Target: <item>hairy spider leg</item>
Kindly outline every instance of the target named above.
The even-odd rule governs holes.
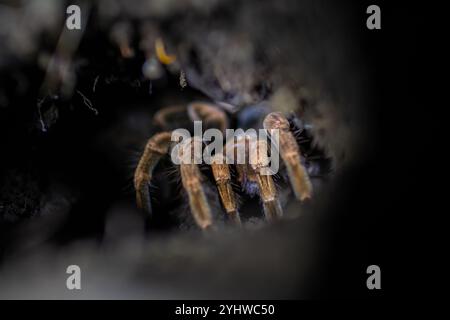
[[[212,225],[212,219],[211,210],[202,186],[202,175],[197,165],[192,161],[187,161],[185,157],[187,149],[193,149],[194,143],[201,143],[201,139],[189,139],[180,145],[178,151],[178,157],[185,161],[181,161],[179,166],[182,184],[188,196],[190,209],[196,223],[201,229],[205,229]],[[148,186],[151,180],[153,171],[159,161],[164,155],[168,153],[171,143],[171,132],[164,132],[156,134],[148,141],[142,156],[136,169],[134,181],[136,192],[136,199],[138,207],[151,214],[151,206],[150,195]]]
[[[224,154],[218,153],[220,154],[215,154],[211,162],[211,167],[222,204],[227,214],[231,221],[240,226],[241,222],[236,203],[236,197],[231,185],[231,176],[229,167],[225,160]],[[193,102],[188,105],[188,114],[192,121],[204,121],[208,127],[212,127],[216,126],[224,133],[228,126],[228,121],[225,113],[220,109],[212,104],[201,102]]]
[[[188,196],[190,209],[195,221],[199,227],[203,230],[210,228],[212,225],[212,217],[211,210],[202,185],[202,175],[197,165],[194,161],[194,157],[201,156],[195,154],[195,144],[202,144],[201,138],[196,137],[188,139],[179,146],[178,155],[180,160],[180,171],[182,184]]]
[[[227,141],[224,149],[224,153],[228,162],[226,163],[234,163],[237,173],[237,178],[240,184],[242,189],[245,193],[251,197],[254,197],[258,192],[257,178],[255,173],[250,166],[248,162],[248,149],[247,151],[248,144],[246,141],[245,135],[239,135],[230,140]]]
[[[149,189],[149,184],[151,180],[153,171],[159,161],[164,155],[168,153],[171,141],[171,132],[162,132],[156,134],[151,138],[148,141],[135,171],[134,180],[136,195],[137,206],[150,214],[152,213]]]
[[[268,174],[268,167],[269,161],[267,153],[267,143],[264,144],[264,141],[256,140],[256,137],[252,137],[248,135],[238,136],[236,142],[232,141],[227,142],[225,149],[233,149],[235,153],[234,158],[236,161],[236,151],[238,152],[239,148],[245,152],[245,162],[236,164],[238,172],[239,181],[243,187],[244,191],[251,196],[255,193],[258,193],[262,203],[265,216],[267,220],[272,221],[282,216],[282,209],[278,199],[277,192],[272,175]]]
[[[231,185],[231,176],[229,167],[224,158],[222,154],[217,154],[212,158],[211,166],[213,174],[217,187],[221,201],[230,220],[237,225],[241,225],[241,221],[240,216],[237,209],[236,197]]]
[[[301,153],[295,138],[290,130],[290,126],[288,121],[283,114],[277,112],[269,113],[264,120],[264,128],[270,132],[271,129],[279,129],[279,150],[281,157],[287,168],[289,179],[295,195],[297,199],[302,201],[311,197],[312,193],[312,186],[306,169],[301,162]]]
[[[175,105],[167,107],[161,109],[154,114],[153,119],[153,123],[158,126],[165,129],[169,128],[169,123],[170,119],[176,115],[179,115],[186,111],[186,107],[183,105]]]
[[[228,121],[227,116],[224,111],[219,108],[219,107],[209,103],[203,102],[193,102],[188,105],[188,114],[192,121],[203,121],[210,127],[217,127],[224,135],[228,125]]]
[[[282,208],[278,199],[277,192],[273,178],[269,171],[269,163],[267,141],[263,140],[252,141],[249,150],[249,156],[252,169],[256,172],[256,176],[260,194],[263,204],[264,212],[267,220],[271,221],[279,218],[283,216]]]

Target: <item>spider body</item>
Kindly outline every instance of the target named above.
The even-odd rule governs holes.
[[[321,172],[323,165],[314,161],[307,161],[300,151],[302,140],[297,137],[303,132],[294,132],[291,121],[281,113],[273,112],[266,115],[263,122],[264,128],[272,135],[276,130],[279,134],[279,149],[273,149],[269,142],[247,132],[241,132],[226,141],[222,149],[213,154],[209,168],[224,214],[231,223],[241,226],[241,219],[239,209],[239,191],[232,187],[239,184],[241,193],[251,198],[258,196],[260,200],[265,219],[271,221],[279,219],[284,215],[277,187],[269,168],[270,160],[268,154],[278,152],[284,164],[291,187],[296,198],[301,202],[312,196],[312,186],[309,174]],[[200,168],[202,152],[196,154],[195,149],[204,151],[205,141],[195,136],[178,143],[169,130],[153,135],[149,140],[136,169],[135,176],[136,199],[138,207],[149,213],[152,213],[149,188],[153,171],[156,165],[164,154],[175,153],[179,160],[176,164],[184,192],[193,218],[199,228],[205,230],[214,226],[214,219],[206,186],[209,182],[207,177]],[[170,121],[173,117],[179,117],[180,112],[187,114],[190,121],[202,121],[206,128],[215,128],[224,134],[230,123],[228,114],[218,105],[202,102],[193,102],[185,107],[177,106],[160,110],[154,117],[154,122],[164,129],[168,129]]]

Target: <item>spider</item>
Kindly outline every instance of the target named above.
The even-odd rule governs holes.
[[[283,215],[283,211],[273,175],[263,172],[268,169],[270,149],[266,140],[257,138],[244,132],[225,143],[223,150],[215,153],[210,164],[211,171],[225,216],[234,224],[238,226],[242,226],[237,195],[232,186],[237,182],[241,187],[242,192],[251,197],[255,195],[259,196],[266,221],[274,221],[280,219]],[[277,129],[279,133],[279,153],[286,169],[287,175],[295,197],[300,201],[304,201],[312,197],[312,185],[308,171],[312,173],[316,172],[316,162],[307,160],[300,147],[299,137],[304,132],[304,128],[297,128],[294,122],[280,112],[271,112],[264,117],[263,126],[270,134],[272,129]],[[191,150],[202,147],[204,143],[200,137],[195,136],[183,142],[176,151],[179,158],[189,154],[190,160],[177,164],[182,186],[187,195],[190,211],[199,229],[206,230],[213,227],[212,211],[204,187],[205,177],[194,160]],[[135,171],[134,180],[137,206],[148,213],[152,212],[149,187],[155,167],[163,156],[174,150],[174,141],[172,141],[172,131],[164,130],[152,136],[147,143]],[[209,128],[216,128],[224,134],[229,125],[229,120],[225,111],[215,104],[203,102],[191,102],[187,107],[181,106],[174,106],[161,109],[154,116],[154,123],[164,129],[168,129],[170,121],[181,114],[186,113],[191,121],[201,121]],[[225,160],[231,154],[236,155],[239,150],[244,150],[244,163],[230,164]]]

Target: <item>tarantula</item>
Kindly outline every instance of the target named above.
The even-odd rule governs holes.
[[[257,139],[247,133],[243,133],[226,142],[222,152],[216,152],[213,156],[210,166],[222,207],[225,211],[229,221],[237,225],[241,225],[237,196],[233,189],[232,185],[236,179],[244,193],[250,196],[257,194],[261,200],[264,214],[267,220],[272,221],[281,218],[283,213],[273,175],[263,172],[268,169],[269,160],[268,154],[275,151],[270,149],[266,140]],[[263,126],[269,133],[274,129],[278,129],[279,139],[278,152],[282,159],[295,197],[300,201],[304,201],[312,196],[312,185],[310,179],[310,174],[315,175],[324,168],[322,163],[307,159],[306,155],[302,155],[301,147],[302,143],[310,142],[310,137],[305,138],[305,128],[298,128],[293,119],[289,120],[282,113],[273,112],[266,115],[263,122]],[[154,169],[162,157],[173,150],[172,132],[167,130],[155,134],[148,141],[135,171],[134,180],[137,206],[147,212],[152,213],[149,187]],[[177,165],[183,188],[187,194],[191,213],[197,225],[204,230],[213,226],[213,220],[211,210],[203,185],[206,177],[200,171],[195,158]],[[154,123],[164,129],[169,128],[169,123],[172,117],[187,111],[188,117],[191,121],[203,121],[207,128],[215,128],[224,133],[229,124],[227,114],[217,105],[204,102],[192,102],[187,107],[181,106],[175,106],[162,109],[154,115]],[[201,138],[195,137],[187,140],[176,150],[178,157],[182,157],[196,147],[202,148],[203,142]],[[225,160],[231,154],[235,155],[240,150],[244,150],[244,163],[229,165]],[[325,158],[323,154],[318,157],[319,161]],[[193,157],[191,151],[188,157]],[[255,147],[248,147],[253,143]]]

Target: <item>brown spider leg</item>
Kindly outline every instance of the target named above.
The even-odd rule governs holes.
[[[231,163],[234,163],[237,171],[237,177],[239,182],[245,189],[244,185],[248,182],[257,184],[256,174],[249,165],[247,160],[248,156],[248,152],[246,142],[246,138],[242,137],[237,137],[237,141],[231,140],[227,142],[224,148],[224,152],[227,158],[232,157]],[[244,152],[243,157],[239,159],[238,153]],[[232,150],[233,155],[228,154],[227,150]]]
[[[220,129],[223,134],[228,127],[228,120],[226,115],[224,111],[223,111],[215,105],[203,102],[193,102],[188,105],[188,113],[192,121],[196,121],[200,120],[203,121],[210,126],[215,125]]]
[[[272,176],[269,171],[268,164],[269,166],[269,159],[267,153],[267,142],[263,140],[258,140],[250,143],[249,156],[250,159],[251,169],[255,171],[260,194],[263,204],[264,212],[267,220],[271,221],[279,218],[283,215],[282,208],[279,201],[276,188]]]
[[[211,165],[212,170],[221,200],[224,207],[228,216],[235,224],[240,225],[241,223],[240,217],[237,208],[234,192],[231,185],[231,176],[228,164],[226,163],[224,158],[222,154],[216,154],[213,159]]]
[[[266,219],[270,221],[282,216],[282,209],[277,196],[277,191],[272,176],[267,174],[269,169],[268,167],[269,161],[267,154],[267,145],[265,141],[256,141],[256,139],[245,135],[245,138],[238,139],[236,142],[228,142],[225,147],[229,149],[233,148],[235,153],[233,158],[236,160],[236,150],[239,146],[244,147],[245,155],[245,163],[236,165],[239,180],[242,185],[250,182],[258,185],[258,192],[263,204],[263,208]]]
[[[264,128],[270,132],[271,129],[279,129],[279,148],[280,154],[286,166],[291,184],[294,192],[297,199],[302,200],[310,198],[312,194],[312,185],[311,183],[305,167],[301,164],[301,153],[297,143],[290,129],[289,121],[279,112],[274,112],[267,115],[264,121]]]
[[[155,167],[161,158],[163,156],[168,153],[171,141],[171,132],[163,132],[154,135],[153,137],[149,139],[135,171],[134,180],[134,184],[136,192],[136,196],[137,206],[147,212],[151,214],[151,206],[149,190],[149,184],[152,177],[152,173]]]
[[[173,105],[175,106],[171,106],[164,108],[161,109],[154,114],[153,119],[154,124],[155,124],[162,128],[167,128],[169,127],[169,123],[170,117],[174,116],[174,115],[182,113],[186,111],[186,107],[181,105]]]
[[[234,192],[231,185],[231,177],[229,168],[222,154],[216,154],[212,160],[211,167],[222,203],[228,215],[233,222],[237,224],[241,224],[240,217],[237,208]],[[220,109],[214,105],[202,102],[194,102],[188,105],[188,113],[192,121],[203,121],[210,127],[218,126],[222,133],[224,133],[228,126],[228,121],[225,113]]]
[[[195,221],[200,228],[204,230],[212,226],[212,217],[211,210],[202,186],[202,175],[197,165],[194,161],[194,157],[201,156],[194,154],[194,144],[203,142],[197,138],[191,138],[185,142],[183,142],[178,151],[178,156],[180,160],[180,169],[182,184],[188,195],[190,209]],[[188,150],[191,154],[187,153]]]

